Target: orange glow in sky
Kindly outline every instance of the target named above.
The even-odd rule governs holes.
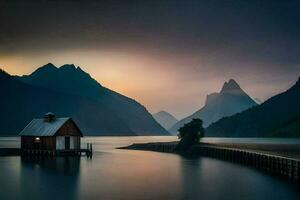
[[[269,84],[264,87],[258,87],[249,79],[245,81],[241,81],[240,77],[227,76],[221,71],[215,71],[207,64],[204,61],[186,57],[171,57],[168,55],[145,55],[139,52],[105,51],[72,51],[55,52],[44,54],[37,54],[18,56],[0,56],[1,63],[1,67],[9,73],[15,75],[19,75],[30,74],[39,67],[50,62],[58,67],[64,64],[74,64],[80,67],[98,81],[102,85],[136,100],[145,106],[152,113],[162,110],[166,110],[179,118],[186,116],[201,108],[205,101],[206,95],[210,93],[219,91],[224,81],[230,78],[235,78],[240,84],[253,98],[257,97],[264,99],[280,90],[287,89],[292,82],[275,88]],[[197,66],[204,66],[193,70],[193,67],[185,67],[193,64],[197,62]],[[265,93],[266,86],[272,93]]]

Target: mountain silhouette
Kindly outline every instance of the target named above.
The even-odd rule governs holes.
[[[168,130],[170,128],[176,123],[179,121],[173,116],[169,113],[165,111],[160,111],[154,114],[153,115],[154,119],[166,129]]]
[[[204,127],[208,127],[211,123],[215,122],[223,117],[230,116],[237,113],[257,105],[255,101],[251,98],[248,95],[238,84],[235,80],[231,79],[229,81],[224,83],[220,92],[218,93],[214,93],[207,95],[205,104],[202,108],[191,115],[181,120],[174,125],[170,130],[168,131],[172,133],[176,133],[178,129],[186,123],[190,122],[194,118],[199,118],[203,120]]]
[[[6,73],[0,71],[0,87],[2,96],[0,106],[1,110],[0,117],[1,124],[0,133],[1,136],[15,136],[34,118],[38,118],[43,117],[44,113],[50,111],[54,112],[57,116],[71,116],[77,123],[82,131],[87,135],[136,135],[126,124],[119,120],[119,118],[104,107],[95,102],[83,97],[72,95],[67,95],[50,90],[36,87],[26,84],[18,80]]]
[[[72,65],[64,65],[59,68],[50,63],[39,68],[31,74],[20,77],[13,77],[1,71],[0,87],[4,98],[1,98],[1,106],[6,112],[3,111],[0,118],[4,119],[7,123],[1,128],[0,133],[11,135],[15,135],[33,118],[43,116],[43,114],[49,111],[55,112],[57,116],[72,116],[86,135],[165,135],[169,133],[156,122],[146,108],[137,102],[129,98],[103,87],[88,74],[78,67]]]
[[[206,136],[231,137],[271,137],[275,136],[280,137],[300,137],[300,103],[300,77],[295,85],[288,90],[269,99],[258,106],[249,109],[245,111],[232,116],[224,118],[210,125],[206,130]]]

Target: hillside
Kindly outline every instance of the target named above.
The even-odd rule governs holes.
[[[203,120],[204,127],[208,127],[211,123],[215,122],[223,117],[230,116],[237,113],[245,110],[249,108],[258,105],[238,84],[235,80],[231,79],[229,81],[224,83],[222,88],[219,93],[214,93],[207,95],[206,101],[204,107],[197,111],[191,115],[181,120],[172,127],[168,132],[176,133],[178,129],[186,123],[190,122],[194,118],[199,118]]]
[[[1,71],[0,87],[3,98],[1,98],[1,127],[0,131],[1,135],[16,135],[32,118],[41,117],[45,113],[49,111],[53,112],[58,116],[72,116],[86,135],[163,135],[168,134],[152,117],[150,113],[141,105],[135,101],[103,87],[79,68],[71,66],[65,66],[61,68],[56,68],[53,64],[48,64],[33,72],[30,76],[17,77],[13,77]],[[93,98],[93,94],[98,98]]]
[[[269,137],[273,136],[282,137],[295,136],[300,137],[299,127],[300,105],[300,78],[293,87],[288,90],[269,99],[260,105],[230,117],[224,118],[213,124],[209,126],[206,130],[206,136],[229,137]]]
[[[42,117],[46,112],[50,111],[54,112],[58,116],[71,116],[78,124],[83,133],[91,135],[106,134],[110,133],[130,135],[137,135],[118,119],[118,117],[112,114],[107,116],[105,115],[110,112],[104,108],[104,109],[95,102],[87,99],[72,95],[66,95],[49,90],[35,87],[25,84],[2,72],[0,72],[0,85],[2,97],[0,106],[1,110],[0,117],[1,124],[0,133],[3,136],[15,136],[34,118]],[[102,110],[102,112],[95,112],[98,111]]]

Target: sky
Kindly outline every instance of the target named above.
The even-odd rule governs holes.
[[[179,119],[191,114],[203,106],[207,94],[219,91],[225,81],[231,78],[235,79],[246,92],[253,98],[258,98],[264,101],[270,97],[286,90],[294,84],[300,75],[300,1],[252,0],[237,1],[233,0],[180,1],[174,0],[131,1],[125,0],[120,1],[72,0],[61,1],[55,0],[26,1],[8,0],[0,0],[0,67],[11,74],[18,75],[29,74],[39,67],[50,62],[58,66],[68,63],[72,63],[86,71],[100,83],[107,87],[132,98],[143,104],[152,113],[165,109]]]

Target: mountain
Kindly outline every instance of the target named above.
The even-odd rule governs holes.
[[[116,116],[108,110],[95,102],[78,96],[71,95],[67,95],[49,90],[36,87],[25,84],[17,80],[8,74],[0,70],[0,88],[1,94],[0,107],[1,111],[0,116],[0,136],[16,136],[33,118],[42,117],[47,111],[53,111],[58,116],[71,116],[78,124],[83,133],[94,135],[101,134],[105,135],[112,134],[119,135],[117,134],[126,135],[136,135],[133,131]]]
[[[181,120],[174,125],[170,130],[168,131],[172,133],[176,133],[178,129],[186,123],[190,122],[194,118],[199,118],[203,120],[204,128],[224,117],[232,115],[257,105],[257,103],[251,98],[242,89],[235,80],[231,79],[229,81],[224,83],[222,88],[219,93],[214,93],[207,95],[205,104],[202,108],[191,115]]]
[[[2,124],[0,131],[2,134],[17,133],[34,117],[40,117],[45,113],[49,111],[55,112],[59,116],[71,116],[79,125],[85,134],[92,135],[165,135],[169,133],[159,124],[158,124],[144,106],[131,99],[102,86],[88,74],[78,67],[77,68],[73,65],[65,65],[59,68],[50,63],[41,67],[29,75],[20,77],[12,77],[2,71],[0,88],[4,98],[1,98],[1,104],[7,112],[1,112],[0,119],[6,117],[5,121],[9,124]],[[18,118],[17,122],[14,118]]]
[[[252,108],[245,111],[232,116],[224,118],[213,124],[209,126],[206,130],[206,136],[231,137],[271,137],[275,136],[280,137],[289,137],[294,136],[300,137],[300,77],[295,85],[288,90],[269,99],[263,103],[258,106]]]
[[[154,119],[166,129],[167,129],[171,128],[174,124],[178,122],[178,120],[173,116],[169,113],[165,111],[162,111],[158,112],[154,114],[153,115]]]

